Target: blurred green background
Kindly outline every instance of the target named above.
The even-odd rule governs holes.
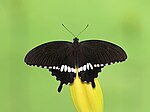
[[[150,0],[74,0],[0,0],[0,77],[0,112],[74,112],[76,111],[72,102],[69,89],[69,86],[65,86],[60,94],[56,91],[59,84],[51,75],[48,70],[27,66],[24,62],[24,57],[29,50],[38,45],[49,41],[58,40],[65,40],[72,41],[73,37],[60,25],[63,23],[72,31],[76,34],[80,32],[89,23],[89,28],[80,36],[80,40],[91,39],[100,39],[110,41],[119,45],[128,53],[128,59],[126,62],[105,67],[99,75],[99,80],[104,94],[105,108],[105,112],[150,112],[149,102],[150,100],[149,94],[150,95],[149,85],[150,85],[149,63],[150,51],[149,53],[150,45]]]

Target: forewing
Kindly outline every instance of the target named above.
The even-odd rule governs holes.
[[[92,64],[109,64],[117,62],[121,62],[125,60],[127,57],[127,56],[124,50],[120,47],[119,46],[109,42],[98,40],[86,40],[88,41],[83,41],[79,44],[81,44],[81,48],[84,53],[83,53],[86,57],[87,59],[91,61]]]
[[[68,57],[70,52],[69,51],[70,46],[72,46],[72,43],[71,42],[61,41],[56,41],[54,42],[49,42],[38,46],[33,49],[26,55],[25,59],[25,63],[29,65],[35,65],[45,67],[60,66],[61,64],[65,64],[66,63],[62,61],[67,57]],[[71,66],[73,66],[73,63],[67,63]]]

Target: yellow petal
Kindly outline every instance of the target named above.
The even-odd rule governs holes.
[[[82,84],[81,80],[78,75],[78,70],[77,68],[76,77],[73,84],[71,84],[70,89],[71,94],[73,102],[78,112],[102,112],[104,111],[103,102],[103,96],[102,91],[97,78],[95,80],[96,87],[94,88],[92,88],[91,84],[83,83]]]

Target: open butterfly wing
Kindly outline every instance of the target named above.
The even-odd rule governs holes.
[[[56,76],[56,79],[61,81],[60,85],[58,89],[59,93],[60,92],[64,83],[67,84],[70,82],[71,83],[73,82],[75,75],[75,73],[69,72],[71,73],[61,72],[60,69],[62,65],[68,65],[70,67],[75,67],[74,58],[72,51],[73,51],[72,44],[71,42],[61,41],[54,41],[56,42],[52,42],[46,43],[36,47],[29,52],[26,56],[24,61],[25,61],[26,64],[36,66],[34,65],[39,66],[45,68],[45,67],[51,71],[53,76]]]
[[[124,61],[127,57],[127,56],[123,49],[116,45],[105,41],[95,40],[86,40],[88,41],[84,41],[80,42],[80,54],[81,54],[79,58],[79,66],[82,66],[86,64],[87,63],[91,63],[93,66],[93,70],[89,70],[80,72],[79,75],[80,76],[82,81],[84,82],[85,81],[90,82],[92,83],[92,87],[95,87],[94,78],[98,77],[98,72],[100,72],[103,67],[107,64],[112,64],[112,63]]]

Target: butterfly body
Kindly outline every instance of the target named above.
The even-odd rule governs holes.
[[[29,52],[26,56],[25,59],[25,63],[29,65],[40,66],[49,69],[49,71],[51,71],[53,76],[56,76],[56,80],[60,80],[60,85],[58,89],[59,93],[61,91],[63,84],[73,83],[73,82],[76,77],[76,73],[77,71],[82,82],[92,83],[91,84],[93,88],[96,86],[94,82],[94,78],[98,77],[98,72],[101,72],[101,70],[105,65],[123,61],[127,58],[127,56],[124,50],[120,47],[112,43],[104,41],[98,40],[88,40],[80,42],[78,38],[73,38],[73,42],[63,41],[59,41],[49,42],[36,47]]]

